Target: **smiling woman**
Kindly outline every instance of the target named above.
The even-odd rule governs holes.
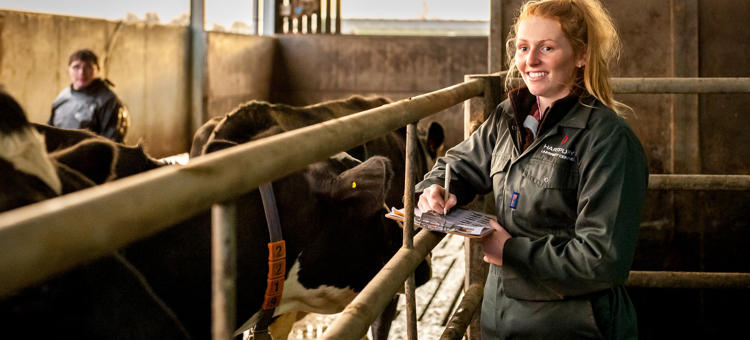
[[[497,219],[488,223],[495,231],[482,239],[483,259],[490,264],[481,311],[482,339],[531,338],[630,339],[637,337],[635,310],[624,287],[634,255],[636,238],[644,202],[648,175],[647,163],[640,143],[634,133],[616,112],[608,77],[608,68],[619,41],[610,18],[598,0],[539,0],[526,2],[513,26],[507,46],[511,71],[522,78],[525,85],[508,91],[508,97],[470,137],[445,153],[414,191],[421,192],[418,207],[422,210],[450,208],[468,203],[478,194],[493,192]],[[444,169],[449,162],[454,172],[451,197],[445,201],[442,186]]]

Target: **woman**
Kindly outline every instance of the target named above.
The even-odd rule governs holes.
[[[491,221],[494,232],[483,239],[484,260],[490,263],[481,314],[482,339],[527,338],[555,339],[578,338],[626,339],[638,337],[635,310],[624,288],[633,258],[648,176],[646,159],[638,139],[616,111],[622,105],[614,100],[608,78],[608,69],[618,50],[619,40],[611,19],[597,0],[548,0],[527,2],[521,9],[508,41],[510,76],[520,74],[525,86],[508,91],[508,97],[471,137],[447,152],[416,188],[421,193],[418,204],[419,209],[437,211],[470,202],[477,195],[493,191],[498,222]],[[450,198],[444,202],[443,173],[446,162],[453,170]]]

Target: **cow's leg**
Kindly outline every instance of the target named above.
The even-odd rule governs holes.
[[[372,323],[371,328],[373,340],[387,340],[391,324],[395,316],[399,299],[399,295],[395,295],[391,301],[386,307],[376,320]]]

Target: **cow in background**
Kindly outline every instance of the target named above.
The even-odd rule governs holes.
[[[104,258],[92,261],[68,272],[51,278],[40,284],[22,289],[0,299],[0,328],[5,339],[45,339],[51,337],[89,339],[97,338],[124,339],[143,338],[142,327],[149,329],[149,335],[162,339],[186,339],[186,334],[173,319],[167,310],[155,300],[146,284],[140,280],[136,271],[118,253]],[[93,186],[100,182],[112,179],[118,152],[112,143],[83,142],[57,150],[49,156],[45,146],[45,136],[28,122],[24,111],[10,95],[0,89],[0,212],[17,208]],[[94,159],[97,161],[79,162],[87,159]],[[135,322],[140,327],[132,327]]]
[[[326,101],[321,103],[300,107],[283,104],[274,104],[263,101],[251,101],[241,105],[232,112],[224,116],[214,117],[195,132],[190,152],[191,158],[217,150],[267,136],[296,129],[367,110],[390,103],[386,97],[366,97],[355,95],[345,99]],[[361,161],[376,155],[384,156],[391,160],[395,175],[394,182],[395,189],[387,196],[386,203],[390,206],[401,206],[403,201],[406,146],[406,128],[403,127],[347,151],[348,154]],[[435,121],[425,128],[420,128],[418,132],[419,146],[415,166],[420,176],[432,167],[438,155],[442,151],[445,137],[443,126]]]

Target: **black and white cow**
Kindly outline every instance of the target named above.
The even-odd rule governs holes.
[[[1,188],[0,193],[0,211],[9,210],[59,195],[62,191],[62,186],[53,164],[47,156],[43,138],[31,126],[21,106],[9,95],[0,89],[0,175]]]
[[[252,101],[240,106],[228,115],[212,119],[196,132],[191,152],[191,157],[222,149],[256,139],[337,118],[376,107],[388,103],[387,99],[380,97],[366,98],[359,96],[353,96],[347,99],[330,101],[303,107],[297,107],[281,104],[272,104],[261,101]],[[401,206],[404,190],[404,172],[406,135],[405,127],[347,151],[361,161],[376,156],[383,156],[389,158],[394,171],[393,189],[389,191],[384,200],[390,206]],[[277,315],[289,310],[298,310],[322,313],[333,313],[341,311],[353,295],[348,295],[338,303],[328,301],[304,305],[298,303],[304,299],[310,300],[323,289],[314,284],[294,281],[295,276],[291,275],[285,286],[282,301],[292,301],[299,304],[293,307],[278,309]],[[420,151],[417,158],[417,167],[423,173],[431,166],[444,139],[442,128],[439,124],[435,123],[425,132],[420,131]],[[386,339],[395,310],[397,299],[394,299],[383,314],[373,325],[373,334],[376,339]],[[425,263],[418,271],[419,280],[423,282],[429,279],[429,269]],[[388,242],[401,245],[401,232],[395,230],[389,233],[398,237]],[[320,274],[322,283],[329,274],[326,270],[336,268],[329,266],[321,269]],[[359,291],[358,285],[350,285],[355,291]]]

